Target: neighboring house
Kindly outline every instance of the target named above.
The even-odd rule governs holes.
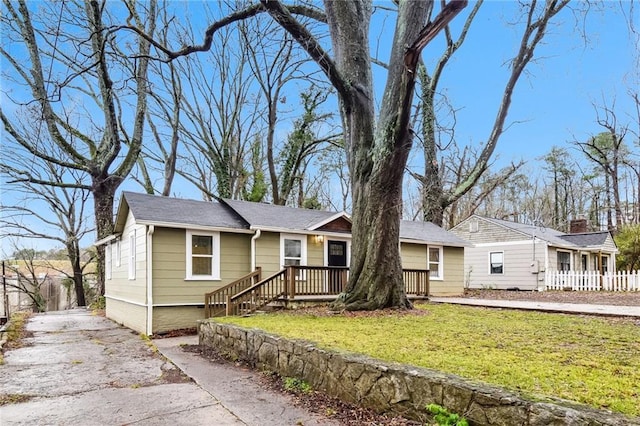
[[[115,234],[99,241],[95,245],[105,245],[106,316],[142,333],[151,334],[195,326],[196,320],[204,318],[204,294],[224,286],[261,267],[263,278],[275,274],[287,265],[332,266],[349,266],[351,246],[351,220],[347,214],[230,200],[211,202],[188,200],[124,192],[116,215]],[[430,270],[430,287],[432,295],[455,295],[463,292],[463,269],[465,241],[431,223],[402,221],[400,234],[403,268]]]
[[[30,294],[35,298],[38,293],[42,303],[41,309],[45,311],[52,311],[70,309],[77,305],[73,284],[68,277],[72,275],[72,270],[69,260],[52,260],[36,259],[32,260],[12,259],[3,262],[4,270],[4,283],[0,299],[0,312],[3,317],[7,317],[10,313],[23,310],[30,310],[34,308],[33,299],[28,295]],[[88,275],[95,274],[94,264],[90,263],[85,270],[85,281],[87,285],[87,299],[90,299],[89,291],[95,291],[95,279],[88,279]]]
[[[586,232],[586,221],[582,220],[572,222],[572,230],[569,234],[543,227],[472,215],[450,231],[473,244],[465,250],[465,286],[472,288],[481,288],[533,290],[545,288],[545,271],[598,271],[602,273],[615,270],[615,256],[617,249],[610,232]]]

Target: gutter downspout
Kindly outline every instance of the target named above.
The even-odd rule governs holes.
[[[261,235],[261,231],[260,229],[256,229],[256,231],[254,235],[251,239],[251,272],[254,272],[256,269],[256,241]]]
[[[147,229],[147,257],[146,261],[147,271],[146,277],[147,293],[147,314],[146,335],[150,337],[153,333],[152,329],[153,321],[153,279],[152,272],[153,268],[152,257],[152,237],[155,229],[154,225],[149,225]]]

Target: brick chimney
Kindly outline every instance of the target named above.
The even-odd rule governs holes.
[[[585,233],[587,232],[587,219],[575,219],[570,221],[570,234]]]

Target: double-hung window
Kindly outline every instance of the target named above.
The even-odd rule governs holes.
[[[285,234],[281,234],[280,243],[280,257],[281,265],[285,266],[297,266],[306,265],[307,261],[307,242],[306,235]]]
[[[120,267],[121,265],[121,242],[119,238],[115,240],[115,265],[116,267]]]
[[[111,280],[112,278],[112,245],[108,243],[105,247],[105,279],[107,280]]]
[[[428,261],[429,277],[432,279],[443,279],[443,264],[442,247],[436,247],[428,246]]]
[[[557,251],[557,267],[559,271],[567,271],[571,270],[571,254],[570,252],[562,251]]]
[[[609,256],[607,255],[602,255],[602,272],[604,273],[608,272]]]
[[[490,274],[503,274],[504,268],[504,252],[489,252],[489,270]]]
[[[220,237],[218,232],[186,231],[186,251],[187,255],[186,264],[187,265],[186,278],[196,280],[220,280]]]
[[[128,272],[129,272],[128,276],[130,280],[136,280],[136,249],[137,251],[136,242],[136,232],[134,229],[129,235],[129,255]]]

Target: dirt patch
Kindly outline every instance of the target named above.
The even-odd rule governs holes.
[[[186,328],[173,330],[156,334],[153,337],[154,339],[169,338],[185,336],[197,335],[197,330],[196,326],[191,328]]]
[[[171,367],[173,368],[164,369],[162,374],[158,382],[165,383],[188,383],[194,381],[190,377],[185,374],[179,368]]]
[[[401,417],[392,417],[378,413],[372,410],[349,404],[318,391],[311,390],[307,391],[300,389],[285,389],[283,378],[275,373],[265,373],[260,375],[260,385],[268,390],[287,395],[293,405],[333,420],[347,426],[365,425],[374,426],[417,426],[423,424]],[[230,364],[240,368],[253,368],[245,363],[230,361],[211,348],[202,347],[198,345],[184,345],[180,347],[186,352],[197,353],[213,362],[223,364]],[[325,312],[327,307],[323,309],[315,308],[310,309],[314,311]],[[303,309],[308,315],[309,309]]]
[[[550,290],[541,292],[535,291],[484,290],[466,290],[463,297],[468,298],[500,300],[529,301],[565,303],[613,305],[618,306],[640,306],[640,292],[631,292],[579,291],[556,291]]]
[[[31,395],[21,394],[0,394],[0,406],[11,404],[16,404],[26,402],[35,397]]]

